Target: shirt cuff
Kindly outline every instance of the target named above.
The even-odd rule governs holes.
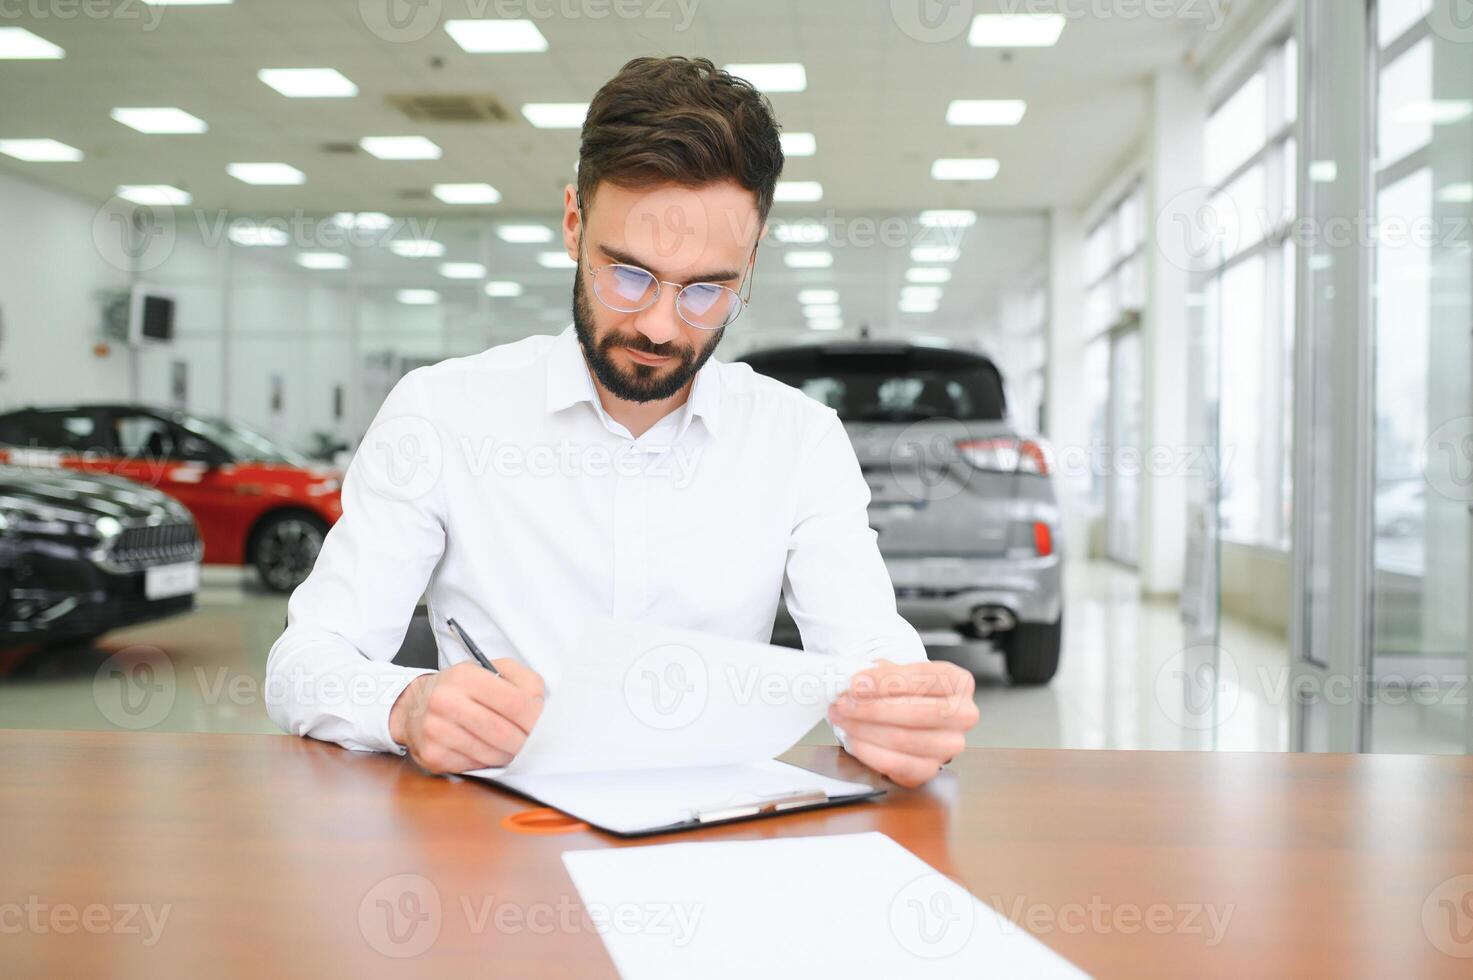
[[[402,756],[406,754],[406,748],[395,741],[390,733],[389,718],[394,705],[407,687],[420,676],[438,672],[432,669],[399,667],[393,665],[401,674],[384,687],[382,703],[374,706],[374,716],[363,720],[364,750],[388,752]]]

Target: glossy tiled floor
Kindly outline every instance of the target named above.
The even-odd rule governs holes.
[[[980,644],[932,649],[935,656],[957,659],[980,671],[977,699],[983,718],[968,740],[975,745],[1025,747],[1278,750],[1287,746],[1287,714],[1282,702],[1282,677],[1288,664],[1282,640],[1228,622],[1221,643],[1230,660],[1217,685],[1197,683],[1199,670],[1183,656],[1183,631],[1174,605],[1141,602],[1133,574],[1106,564],[1078,564],[1069,570],[1064,654],[1059,675],[1047,688],[1016,689],[1006,685],[1000,659]],[[198,611],[188,616],[109,634],[95,649],[42,652],[0,660],[0,727],[275,732],[263,707],[262,686],[266,653],[285,619],[285,599],[261,592],[248,577],[229,569],[208,569]],[[823,725],[811,737],[822,741],[829,734]]]

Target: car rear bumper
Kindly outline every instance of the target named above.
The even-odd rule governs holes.
[[[1062,579],[1059,555],[1023,558],[986,558],[926,556],[888,556],[884,557],[894,585],[899,612],[918,630],[965,629],[970,622],[978,607],[997,607],[1007,610],[1019,623],[1040,624],[1057,622],[1062,614]]]

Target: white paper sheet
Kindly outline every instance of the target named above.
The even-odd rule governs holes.
[[[685,630],[600,619],[592,622],[574,664],[548,693],[544,710],[521,752],[506,769],[478,770],[469,774],[487,778],[512,775],[706,767],[766,761],[790,748],[825,715],[828,704],[845,688],[852,673],[868,664]]]
[[[505,774],[496,781],[549,804],[584,821],[618,833],[636,833],[694,820],[697,812],[711,813],[751,805],[764,798],[821,790],[830,798],[867,794],[873,789],[867,784],[839,780],[773,760],[754,763],[684,769],[621,770],[601,773]]]
[[[623,980],[734,980],[841,977],[847,980],[886,980],[939,977],[1077,980],[1088,976],[883,833],[676,844],[565,852],[562,859]]]

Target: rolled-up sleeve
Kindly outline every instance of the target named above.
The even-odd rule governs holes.
[[[415,607],[445,550],[444,436],[428,411],[416,371],[402,379],[388,396],[355,455],[343,482],[343,515],[327,535],[312,572],[290,597],[286,629],[270,650],[267,667],[267,710],[274,721],[289,733],[331,741],[355,750],[403,752],[389,735],[388,716],[397,697],[414,678],[430,671],[399,666],[391,662],[403,641]]]

